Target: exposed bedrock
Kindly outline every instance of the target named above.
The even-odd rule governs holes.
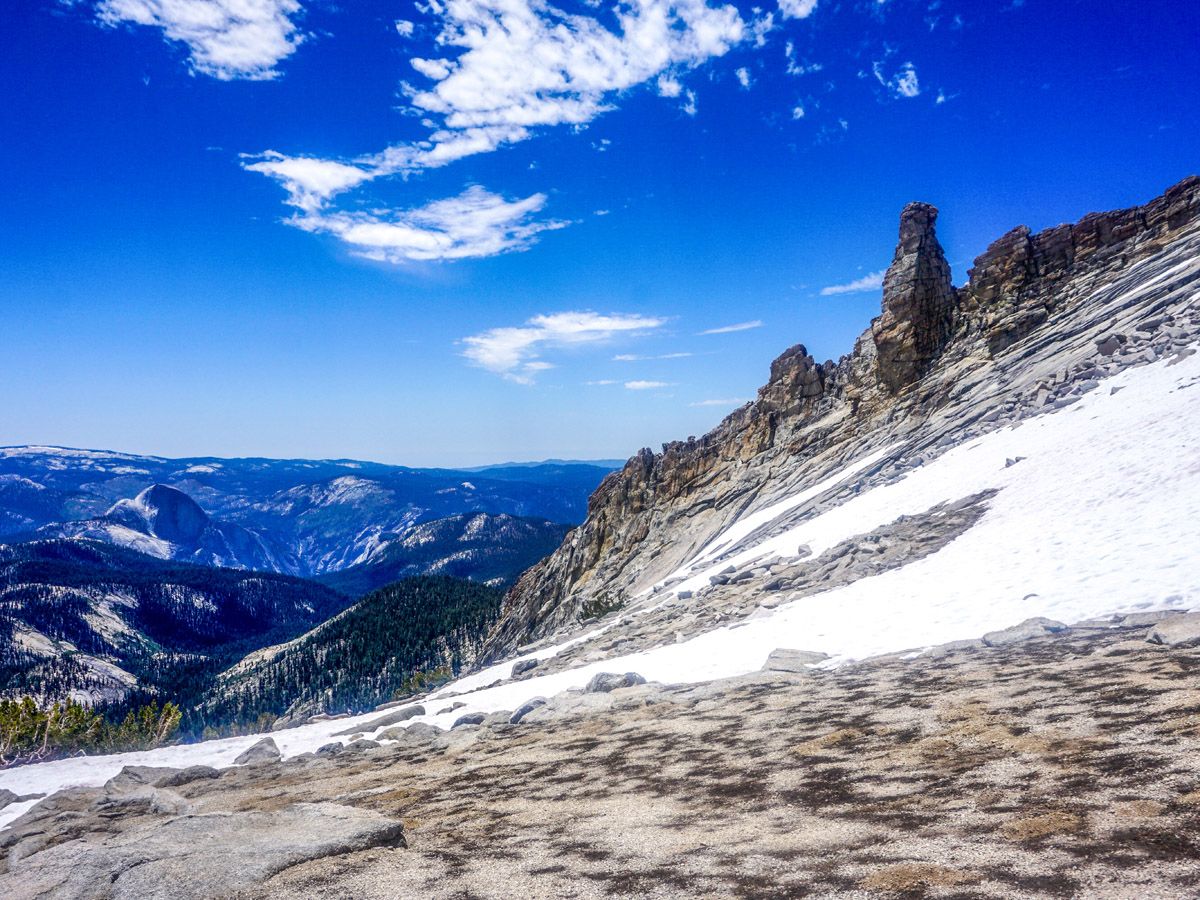
[[[935,232],[938,209],[926,203],[909,203],[901,214],[899,240],[894,259],[884,278],[882,314],[872,322],[871,331],[877,351],[877,368],[880,380],[892,392],[898,392],[924,375],[950,338],[955,316],[957,300],[949,266]]]

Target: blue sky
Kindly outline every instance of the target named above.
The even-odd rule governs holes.
[[[957,282],[988,242],[1020,222],[1039,229],[1097,210],[1141,203],[1200,167],[1200,12],[1192,2],[774,0],[762,5],[642,0],[637,6],[516,0],[336,3],[323,0],[29,0],[8,11],[0,28],[0,151],[6,210],[0,225],[0,299],[6,340],[0,363],[0,444],[53,443],[161,454],[354,457],[417,465],[472,465],[505,459],[615,457],[706,430],[758,388],[776,354],[801,341],[821,359],[843,355],[879,308],[878,275],[891,259],[899,209],[913,198],[935,203]]]

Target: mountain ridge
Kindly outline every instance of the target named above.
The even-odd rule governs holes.
[[[889,441],[909,444],[914,455],[935,450],[921,445],[922,431],[965,395],[967,382],[986,393],[986,403],[1008,404],[1017,383],[1037,393],[1051,388],[1025,381],[1046,381],[1067,345],[1089,330],[1098,332],[1090,353],[1110,356],[1130,338],[1124,334],[1108,343],[1103,287],[1194,232],[1200,213],[1200,178],[1189,176],[1143,206],[1085,216],[1076,223],[1033,233],[1022,225],[997,238],[976,260],[962,288],[954,288],[935,230],[936,208],[924,203],[908,204],[902,213],[897,251],[887,272],[881,312],[842,359],[817,363],[799,343],[776,357],[757,399],[734,411],[704,437],[666,443],[658,454],[646,447],[602,482],[588,502],[588,517],[551,556],[525,574],[506,597],[504,613],[482,656],[491,661],[580,621],[584,609],[611,608],[645,592],[738,515],[787,482],[816,481],[850,457]],[[1177,297],[1171,310],[1126,303],[1132,314],[1163,319],[1179,309]],[[1048,371],[1018,372],[1032,358]]]

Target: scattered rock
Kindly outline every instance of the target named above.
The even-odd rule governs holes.
[[[984,641],[979,639],[969,639],[965,640],[957,640],[944,643],[930,648],[929,655],[933,658],[941,658],[952,653],[978,649],[985,646]]]
[[[514,663],[511,670],[511,677],[516,678],[534,669],[538,666],[540,661],[534,657],[534,659],[520,660]]]
[[[1122,627],[1143,627],[1155,625],[1171,617],[1186,614],[1183,610],[1166,609],[1154,611],[1131,613],[1121,617],[1118,624]]]
[[[211,779],[219,777],[220,773],[218,769],[205,765],[194,765],[172,773],[155,782],[156,787],[175,787],[201,780]]]
[[[425,714],[425,707],[421,705],[414,705],[395,710],[364,724],[357,725],[339,732],[335,732],[335,736],[347,735],[359,732],[371,732],[383,727],[394,725],[412,718]]]
[[[623,674],[609,673],[598,673],[592,677],[585,688],[585,693],[607,693],[617,689],[629,687],[646,683],[646,679],[637,673],[628,672]]]
[[[177,774],[180,770],[169,767],[135,766],[124,766],[118,773],[106,782],[104,786],[105,790],[111,793],[130,790],[142,787],[155,785],[161,780]]]
[[[1106,356],[1110,356],[1117,352],[1126,341],[1124,335],[1112,334],[1096,340],[1096,345],[1099,353]]]
[[[449,706],[437,711],[436,715],[440,715],[448,713],[464,707],[466,704],[460,701],[456,701]]]
[[[278,747],[272,738],[264,737],[234,759],[234,765],[266,763],[280,761],[282,755]]]
[[[443,733],[442,729],[427,723],[414,723],[407,726],[394,726],[379,733],[376,739],[381,741],[386,740],[410,744],[425,743]]]
[[[777,648],[770,653],[762,667],[762,671],[776,671],[796,673],[809,671],[809,666],[823,661],[830,658],[828,654],[814,651],[807,651],[783,648]]]
[[[987,633],[981,638],[984,644],[991,647],[997,647],[1051,634],[1069,630],[1069,626],[1063,623],[1043,617],[1035,617],[1026,620],[1015,626]]]
[[[1173,616],[1163,620],[1153,627],[1146,638],[1150,642],[1175,647],[1187,647],[1200,646],[1200,613],[1189,613],[1181,615]]]
[[[545,705],[548,701],[543,697],[534,697],[522,704],[514,711],[509,719],[510,724],[518,724],[533,711]]]

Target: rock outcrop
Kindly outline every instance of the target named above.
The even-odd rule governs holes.
[[[951,428],[960,436],[1024,407],[1069,404],[1070,380],[1085,377],[1102,341],[1120,332],[1148,328],[1139,350],[1117,338],[1113,351],[1124,365],[1136,351],[1155,355],[1176,339],[1161,329],[1189,309],[1178,291],[1161,301],[1163,277],[1149,295],[1141,289],[1143,264],[1172,255],[1193,259],[1200,236],[1200,178],[1192,176],[1144,206],[1096,215],[1035,234],[1023,226],[1004,235],[977,258],[966,285],[955,290],[935,229],[937,210],[926,204],[909,204],[902,213],[899,246],[885,280],[882,312],[846,357],[818,363],[801,344],[784,351],[772,364],[769,379],[754,401],[735,411],[705,436],[665,444],[659,454],[645,448],[604,480],[589,500],[588,516],[555,553],[526,573],[507,595],[503,616],[484,647],[483,661],[500,659],[520,646],[637,602],[740,515],[829,475],[853,458],[885,445],[904,444],[917,462],[947,447]],[[862,471],[861,480],[898,477],[895,460]]]
[[[893,262],[886,273],[883,285],[883,312],[870,326],[876,349],[878,374],[883,384],[893,393],[898,392],[924,375],[950,338],[957,307],[957,294],[951,280],[950,268],[934,231],[938,210],[926,203],[910,203],[901,213],[899,241]]]

